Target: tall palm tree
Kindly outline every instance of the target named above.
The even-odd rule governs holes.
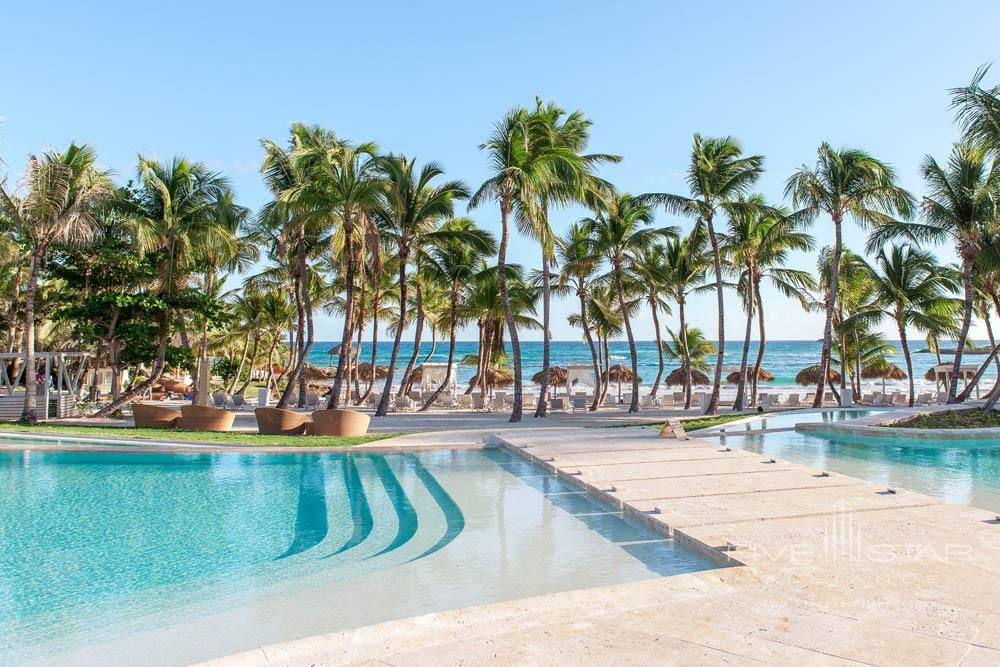
[[[109,174],[96,168],[96,153],[91,146],[71,144],[63,153],[52,151],[30,158],[25,171],[23,196],[9,192],[0,181],[0,203],[15,233],[29,250],[28,280],[24,297],[24,336],[23,353],[26,394],[21,420],[30,423],[37,422],[36,406],[35,347],[36,326],[35,317],[35,300],[39,285],[39,274],[52,245],[58,243],[71,245],[85,243],[99,226],[91,214],[95,205],[112,191]]]
[[[639,408],[639,381],[637,351],[626,301],[624,279],[628,264],[634,255],[660,238],[676,236],[677,230],[673,228],[652,229],[647,227],[653,220],[653,209],[627,193],[610,195],[598,201],[593,217],[584,219],[583,223],[587,228],[597,251],[603,254],[609,262],[611,270],[611,281],[618,300],[618,305],[623,315],[623,320],[629,347],[632,372],[632,394],[629,412],[637,412]]]
[[[798,221],[782,209],[768,206],[761,195],[753,195],[739,201],[750,204],[730,211],[726,232],[719,234],[721,251],[728,264],[737,277],[737,287],[747,315],[740,367],[740,377],[733,409],[743,410],[747,396],[747,367],[754,315],[758,314],[759,330],[758,357],[752,377],[751,386],[755,389],[765,344],[762,308],[763,304],[758,291],[765,274],[774,286],[785,295],[805,301],[805,290],[814,288],[814,282],[808,272],[784,268],[789,252],[811,250],[814,244],[812,237],[798,229]],[[751,401],[756,399],[756,392],[752,391]]]
[[[588,313],[588,299],[595,274],[602,261],[601,255],[595,251],[587,226],[581,223],[574,223],[563,237],[556,239],[557,255],[560,271],[557,280],[557,293],[571,293],[578,298],[580,307],[578,321],[591,354],[594,372],[595,392],[594,400],[589,409],[594,412],[598,407],[602,392],[602,372],[598,349],[594,342],[591,322]]]
[[[382,394],[375,415],[384,417],[388,411],[391,390],[402,334],[405,328],[408,291],[407,266],[412,255],[420,255],[426,252],[426,243],[437,222],[453,214],[453,201],[468,198],[469,194],[464,184],[454,180],[437,184],[433,182],[443,175],[443,169],[436,163],[427,163],[416,173],[414,161],[403,156],[389,155],[381,161],[380,168],[385,184],[384,194],[380,203],[374,210],[380,233],[384,239],[390,239],[396,247],[399,273],[399,319]],[[401,383],[401,388],[405,383],[414,363],[420,341],[418,336],[414,343],[414,354]],[[422,307],[421,295],[418,288],[416,304],[418,315]],[[418,334],[422,328],[422,321],[418,321]]]
[[[866,264],[875,288],[874,308],[854,315],[875,324],[884,317],[892,318],[896,326],[909,380],[909,406],[913,406],[915,398],[914,373],[907,331],[911,328],[924,332],[938,328],[942,323],[953,322],[961,302],[947,295],[958,292],[958,279],[954,271],[939,265],[933,254],[906,244],[881,249],[873,262]]]
[[[452,233],[438,236],[430,249],[431,269],[449,284],[449,307],[447,319],[449,330],[449,347],[446,376],[445,380],[428,399],[422,409],[428,410],[452,380],[458,324],[460,319],[460,301],[464,284],[473,281],[478,268],[484,259],[495,252],[496,242],[491,234],[476,227],[475,222],[468,218],[455,218],[445,222],[439,231]]]
[[[703,332],[699,328],[689,326],[676,332],[668,328],[668,334],[671,340],[665,347],[665,351],[669,359],[678,361],[685,372],[685,376],[683,389],[686,395],[690,395],[692,382],[692,369],[707,372],[710,367],[707,359],[717,352],[716,346],[706,339]]]
[[[583,154],[589,142],[591,122],[579,110],[569,114],[552,102],[543,104],[540,98],[536,98],[536,107],[530,118],[530,148],[537,156],[545,156],[544,170],[540,170],[540,177],[534,184],[533,190],[527,188],[521,193],[534,199],[523,203],[516,218],[520,233],[538,241],[542,251],[541,268],[543,347],[541,380],[535,417],[546,417],[551,349],[550,311],[551,307],[551,264],[555,255],[554,235],[549,224],[549,210],[551,206],[583,201],[594,196],[595,191],[606,188],[606,184],[594,177],[594,170],[601,162],[620,162],[621,156],[601,154]]]
[[[988,65],[979,68],[968,86],[952,89],[952,107],[957,113],[957,119],[967,140],[995,153],[1000,150],[1000,86],[984,88],[982,83],[990,68]]]
[[[975,292],[973,282],[973,274],[975,263],[988,239],[1000,232],[1000,160],[991,157],[985,147],[966,143],[955,145],[946,165],[941,165],[932,156],[926,156],[922,165],[922,172],[928,191],[920,204],[921,222],[885,226],[872,235],[869,245],[881,245],[887,238],[900,237],[919,243],[950,241],[954,243],[961,262],[964,297],[964,314],[956,345],[948,402],[956,402],[960,366],[973,315]]]
[[[651,312],[658,357],[658,365],[657,374],[651,388],[649,395],[655,398],[664,373],[664,352],[659,313],[669,315],[671,311],[666,295],[670,285],[669,279],[670,269],[665,261],[665,248],[659,244],[654,244],[632,252],[629,263],[629,274],[635,290],[642,293]]]
[[[162,301],[163,306],[157,314],[156,357],[148,377],[96,412],[93,416],[102,417],[109,415],[145,391],[158,381],[164,369],[176,301],[197,269],[203,249],[221,242],[230,232],[219,225],[217,202],[231,191],[229,181],[203,164],[176,157],[168,164],[140,156],[138,170],[138,188],[134,201],[119,201],[116,206],[134,229],[142,252],[154,253],[161,258],[157,270],[157,280],[151,288],[151,296]]]
[[[802,208],[797,214],[805,220],[813,220],[822,213],[828,214],[834,226],[834,244],[832,254],[832,275],[829,298],[826,303],[819,380],[813,406],[820,407],[823,400],[823,388],[827,380],[830,362],[834,312],[837,300],[841,259],[843,251],[842,228],[845,217],[850,217],[864,227],[884,227],[894,223],[893,213],[908,218],[914,205],[911,195],[898,185],[894,170],[888,165],[863,151],[855,149],[834,149],[824,141],[819,147],[817,163],[813,168],[804,165],[787,180],[784,193],[791,198],[793,206]]]
[[[686,375],[684,388],[685,400],[684,409],[691,409],[691,366],[688,351],[686,312],[687,300],[690,295],[706,288],[705,282],[708,269],[711,265],[711,257],[707,250],[707,240],[703,225],[696,224],[689,234],[684,237],[667,241],[664,251],[664,260],[667,271],[666,278],[670,293],[677,305],[679,319],[677,356]]]
[[[764,157],[760,155],[744,156],[741,144],[734,137],[712,138],[695,134],[687,178],[691,196],[671,194],[654,194],[644,195],[646,202],[665,206],[668,210],[700,220],[705,224],[712,251],[716,288],[718,335],[717,359],[714,375],[712,392],[706,414],[716,414],[721,387],[725,340],[724,296],[723,271],[719,243],[715,227],[715,216],[721,212],[729,214],[748,205],[744,202],[737,202],[739,197],[748,193],[763,172]]]

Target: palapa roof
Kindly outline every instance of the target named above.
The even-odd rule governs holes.
[[[566,383],[568,375],[567,369],[559,366],[549,366],[549,385],[560,386]],[[541,384],[543,371],[540,371],[532,376],[532,382],[536,384]]]
[[[685,382],[685,378],[684,367],[676,369],[668,374],[664,382],[669,386],[683,386]],[[698,369],[691,369],[692,385],[709,385],[709,379],[707,375]]]
[[[868,365],[862,369],[861,378],[867,379],[905,380],[908,376],[900,367],[893,363],[887,362],[877,362]]]
[[[801,370],[795,377],[795,382],[800,385],[806,386],[818,384],[820,377],[820,364],[815,364]],[[828,371],[828,380],[835,383],[841,381],[841,374],[831,368]]]
[[[513,374],[506,370],[492,368],[486,370],[486,377],[487,385],[504,387],[513,385],[514,381]],[[478,384],[479,378],[477,373],[470,381],[470,385],[474,386]]]
[[[612,381],[631,382],[634,376],[631,367],[630,367],[620,363],[611,366],[608,373],[606,374],[605,381]],[[643,381],[641,377],[636,376],[639,382]]]
[[[758,374],[758,380],[767,382],[774,380],[774,375],[761,367]],[[740,376],[739,370],[728,375],[726,379],[729,384],[739,384]],[[748,380],[752,379],[753,371],[752,367],[748,367],[747,372],[747,376]]]
[[[362,380],[368,381],[372,380],[372,366],[370,362],[363,362],[358,364],[356,369],[358,377]],[[374,379],[383,379],[387,377],[388,371],[388,367],[384,366],[376,366]]]

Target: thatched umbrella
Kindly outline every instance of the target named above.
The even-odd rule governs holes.
[[[682,367],[674,370],[665,378],[665,384],[669,386],[683,386],[686,380],[684,368]],[[691,369],[692,385],[709,385],[709,379],[706,374],[696,369]]]
[[[604,374],[603,382],[607,383],[611,381],[616,381],[618,385],[618,400],[621,401],[621,387],[623,382],[632,382],[635,377],[640,383],[643,378],[634,375],[630,366],[619,363],[610,367],[608,373]]]
[[[805,386],[815,385],[819,383],[820,377],[820,365],[816,364],[803,369],[795,376],[795,382],[800,385]],[[841,374],[831,368],[828,369],[827,380],[832,383],[838,383],[841,379]]]
[[[333,366],[332,359],[335,355],[340,356],[341,347],[340,343],[332,346],[327,350],[327,354],[329,359],[328,363],[331,367]]]
[[[356,367],[357,374],[360,380],[366,381],[370,381],[373,379],[372,370],[372,366],[370,362],[362,362]],[[377,366],[375,369],[374,379],[385,379],[388,374],[388,367],[384,366]]]
[[[761,367],[758,374],[758,380],[767,382],[774,380],[774,375]],[[726,379],[729,384],[739,384],[740,378],[740,371],[736,371],[729,374]],[[752,368],[748,367],[747,372],[747,380],[751,382],[753,373]]]
[[[558,387],[566,384],[568,377],[567,369],[557,366],[550,366],[549,371],[549,381],[550,393],[553,394],[556,392]],[[541,385],[543,372],[540,371],[532,376],[532,383]]]
[[[885,361],[878,361],[870,364],[862,369],[861,377],[864,379],[882,379],[882,393],[885,393],[887,379],[897,380],[905,380],[908,376],[900,367],[895,364]]]
[[[486,371],[486,383],[487,387],[507,387],[512,386],[514,382],[514,378],[513,374],[505,369],[488,368]],[[476,386],[479,382],[479,376],[477,372],[470,381],[470,386]]]

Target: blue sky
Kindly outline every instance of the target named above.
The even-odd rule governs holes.
[[[748,152],[765,154],[767,171],[757,189],[779,202],[785,178],[803,162],[812,163],[820,141],[865,149],[896,166],[904,186],[920,194],[919,162],[927,152],[942,159],[957,136],[946,90],[968,82],[977,66],[994,59],[1000,4],[966,2],[710,3],[635,2],[615,4],[591,2],[418,3],[414,2],[69,3],[13,3],[4,9],[3,83],[0,87],[0,172],[17,178],[29,153],[75,140],[92,143],[121,181],[133,176],[137,153],[166,158],[178,153],[207,163],[232,178],[242,204],[256,208],[268,198],[258,176],[260,136],[283,141],[291,121],[319,123],[351,139],[377,141],[382,149],[443,163],[449,177],[461,178],[475,188],[487,175],[485,157],[476,147],[510,106],[531,103],[536,95],[584,112],[594,121],[592,150],[620,154],[626,159],[601,174],[626,192],[684,192],[683,175],[693,133],[736,136]],[[771,338],[816,339],[822,321],[770,292],[764,303]],[[716,324],[713,301],[703,296],[691,308],[693,323],[711,332]],[[571,301],[554,306],[554,339],[578,339],[579,332],[565,324]],[[537,249],[520,238],[513,243],[511,257],[529,266],[537,264]],[[735,298],[728,299],[728,337],[739,337],[743,326]],[[554,212],[553,225],[562,230],[583,214],[577,209]],[[485,207],[472,213],[483,227],[498,229],[496,210]],[[324,316],[317,331],[321,340],[338,337],[336,322]],[[833,240],[828,220],[820,219],[813,230],[821,245]],[[860,250],[864,235],[851,224],[845,242]],[[652,339],[652,324],[645,317],[635,325],[639,338]],[[794,264],[812,270],[815,256],[801,255]],[[659,224],[690,224],[660,213]]]

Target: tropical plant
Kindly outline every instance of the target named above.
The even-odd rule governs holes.
[[[643,194],[643,201],[664,206],[670,211],[691,217],[704,223],[711,247],[715,276],[718,334],[717,360],[714,374],[712,391],[706,414],[716,414],[721,386],[725,342],[724,289],[721,253],[715,225],[716,215],[720,213],[730,214],[751,205],[738,199],[749,192],[763,171],[764,158],[760,155],[744,156],[741,144],[734,137],[712,138],[695,133],[687,175],[687,180],[691,196],[671,194]]]
[[[895,223],[894,214],[907,218],[911,215],[913,206],[912,196],[898,185],[894,169],[860,149],[835,149],[824,141],[819,147],[817,161],[814,167],[803,165],[786,181],[785,194],[791,199],[793,206],[802,208],[795,214],[807,221],[815,220],[822,212],[830,217],[834,230],[834,244],[831,257],[832,274],[826,299],[819,379],[813,406],[822,406],[824,386],[830,369],[834,311],[837,302],[841,257],[843,253],[842,229],[845,218],[850,217],[864,227],[888,227]]]
[[[110,194],[112,188],[108,173],[97,168],[95,151],[88,145],[71,144],[64,152],[49,151],[39,156],[30,156],[23,179],[23,193],[11,192],[0,182],[0,203],[12,229],[27,249],[29,265],[27,286],[24,297],[24,330],[23,361],[26,392],[21,420],[31,423],[36,421],[35,335],[36,331],[35,302],[41,269],[53,244],[85,244],[99,226],[91,212],[100,200]]]

